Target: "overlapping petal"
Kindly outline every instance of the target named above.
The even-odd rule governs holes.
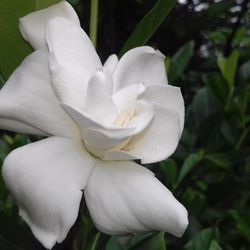
[[[181,92],[180,88],[169,85],[164,85],[160,86],[156,85],[158,86],[151,86],[147,87],[144,93],[143,92],[142,98],[152,103],[155,103],[165,108],[167,108],[173,110],[179,115],[180,123],[180,132],[181,134],[183,129],[184,123],[185,110],[184,101]]]
[[[48,20],[57,16],[63,17],[68,19],[75,23],[75,24],[79,26],[80,24],[78,17],[71,5],[66,1],[60,1],[59,3],[51,6],[45,9],[33,12],[21,18],[20,21],[19,27],[22,35],[26,41],[27,41],[31,44],[34,49],[45,48],[46,48],[45,31],[45,27]]]
[[[0,123],[0,128],[3,129],[32,134],[34,133],[44,135],[50,134],[54,135],[71,137],[75,137],[79,135],[79,130],[67,113],[61,108],[52,88],[51,83],[48,65],[48,53],[44,50],[38,50],[28,56],[12,75],[1,90],[0,93],[0,116],[3,122]]]
[[[183,234],[188,224],[187,213],[186,209],[177,201],[169,190],[155,178],[152,172],[141,166],[132,162],[109,162],[97,161],[97,162],[84,192],[86,201],[92,218],[95,224],[100,231],[108,234],[117,235],[122,235],[130,233],[137,233],[150,231],[154,230],[165,231],[179,237]]]
[[[62,102],[66,102],[82,109],[86,95],[87,86],[90,79],[102,65],[98,56],[89,38],[79,25],[77,25],[73,22],[61,17],[57,17],[48,21],[46,29],[46,36],[49,49],[51,54],[49,58],[50,67],[53,85],[57,95]]]
[[[158,162],[163,160],[170,156],[175,151],[179,141],[181,135],[180,130],[180,120],[178,114],[174,111],[170,109],[164,108],[157,104],[154,104],[154,118],[150,125],[140,133],[132,137],[128,143],[126,147],[121,150],[112,150],[106,153],[106,158],[110,160],[127,160],[135,158],[140,159],[143,164]]]
[[[24,146],[13,151],[9,154],[4,163],[3,168],[3,176],[7,186],[17,202],[19,207],[19,212],[23,219],[28,223],[37,239],[47,248],[51,249],[55,243],[63,241],[77,217],[80,203],[82,196],[82,191],[85,187],[94,164],[94,158],[89,155],[80,142],[69,139],[57,137],[51,137],[41,141]]]
[[[113,73],[118,63],[118,58],[116,54],[113,54],[109,56],[105,62],[104,65],[105,68],[108,69],[111,74]]]
[[[165,65],[164,61],[165,57],[162,53],[157,50],[155,50],[151,47],[147,46],[139,47],[130,50],[124,54],[118,63],[113,74],[114,84],[114,92],[129,85],[138,83],[136,84],[144,83],[145,86],[152,85],[156,85],[167,84],[167,79]]]

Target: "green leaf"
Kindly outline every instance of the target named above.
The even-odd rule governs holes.
[[[230,213],[233,217],[236,223],[237,228],[240,233],[249,241],[250,241],[250,212],[246,210],[239,211],[233,210],[231,210]]]
[[[0,3],[0,59],[0,72],[6,80],[10,75],[13,72],[26,56],[32,52],[32,48],[22,38],[18,28],[18,19],[23,16],[27,15],[29,13],[49,6],[60,1],[58,0],[14,0],[1,0]]]
[[[230,89],[232,88],[234,84],[234,80],[238,62],[239,55],[239,51],[238,50],[234,50],[228,58],[221,56],[217,58],[217,63],[220,70],[223,76],[224,77],[228,84]]]
[[[175,4],[177,0],[159,0],[150,11],[146,14],[135,28],[130,36],[127,40],[120,52],[119,54],[120,56],[122,55],[127,51],[132,48],[144,45],[147,42],[157,29],[164,20],[167,15],[171,10]]]
[[[222,248],[218,248],[219,244],[215,241],[218,239],[219,233],[217,228],[208,228],[201,231],[190,240],[185,246],[185,250],[218,250]],[[214,243],[215,242],[217,243]]]
[[[212,240],[211,244],[210,245],[209,250],[222,250],[222,249],[219,244],[216,240]]]
[[[194,153],[189,155],[184,162],[180,171],[177,182],[177,185],[179,185],[184,179],[188,174],[198,163],[202,158],[203,156],[203,152],[198,152],[200,153]]]
[[[221,104],[225,105],[227,102],[230,90],[228,85],[227,84],[227,83],[221,75],[222,74],[216,73],[209,73],[211,74],[206,74],[202,76],[202,79],[212,94],[219,100]]]
[[[231,162],[227,155],[222,153],[217,153],[213,154],[210,154],[205,156],[204,159],[205,159],[211,163],[215,165],[224,169],[227,169],[230,165],[231,167]]]
[[[169,81],[172,83],[178,79],[182,76],[184,71],[188,65],[194,53],[194,41],[189,41],[191,42],[186,43],[183,47],[179,49],[175,55],[173,57],[171,61],[170,68],[168,72]]]
[[[168,184],[173,188],[175,187],[177,175],[177,167],[175,161],[172,159],[168,159],[160,163],[160,166],[162,171],[164,175],[164,177],[167,183]]]
[[[164,238],[164,234],[165,233],[161,232],[157,234],[149,237],[141,241],[137,244],[131,248],[129,249],[132,250],[166,250],[165,240]]]

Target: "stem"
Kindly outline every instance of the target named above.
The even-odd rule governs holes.
[[[98,239],[99,241],[100,233],[101,232],[98,232],[95,237],[93,244],[91,248],[91,250],[95,250],[97,245]]]
[[[91,5],[90,22],[90,39],[91,39],[94,46],[96,49],[97,39],[98,22],[98,12],[99,0],[91,0]]]

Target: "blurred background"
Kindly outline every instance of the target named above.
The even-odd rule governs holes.
[[[147,43],[167,55],[166,67],[170,84],[181,87],[186,107],[185,128],[179,145],[174,155],[163,162],[148,166],[185,206],[189,212],[190,225],[183,238],[179,239],[163,233],[152,233],[133,237],[129,239],[122,239],[99,234],[93,226],[86,212],[81,214],[64,243],[58,245],[53,249],[70,250],[98,249],[111,250],[215,250],[250,250],[250,84],[250,4],[248,0],[179,0]],[[111,0],[100,1],[97,50],[103,62],[111,53],[118,53],[138,23],[156,4],[157,0],[131,0],[127,1]],[[29,229],[18,215],[17,207],[5,187],[2,177],[0,177],[0,250],[35,250],[44,249],[34,238]],[[11,150],[37,139],[36,137],[0,131],[0,165]],[[86,0],[69,0],[80,17],[82,27],[89,32],[90,2]],[[15,58],[12,68],[7,69],[1,58],[5,52],[2,36],[0,38],[0,85],[4,84],[8,75],[20,62],[22,58]],[[11,12],[15,13],[15,1],[8,1],[13,8]],[[98,242],[94,249],[92,243],[96,238],[98,234]],[[0,7],[4,7],[2,3],[6,0],[0,0]],[[82,211],[87,210],[82,203]],[[3,22],[0,27],[3,31]]]

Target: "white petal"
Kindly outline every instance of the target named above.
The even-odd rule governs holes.
[[[180,132],[181,134],[183,129],[184,123],[185,110],[184,101],[181,92],[180,88],[169,85],[165,85],[167,86],[148,86],[142,96],[144,98],[148,101],[159,104],[160,106],[173,110],[179,115],[180,121]]]
[[[187,211],[174,197],[170,191],[154,177],[153,173],[147,169],[133,162],[104,162],[98,160],[87,185],[84,191],[85,197],[90,214],[97,228],[102,232],[113,235],[124,235],[130,233],[138,233],[156,230],[159,231],[165,231],[179,237],[183,234],[188,224]]]
[[[150,85],[154,85],[167,84],[167,79],[165,65],[164,61],[165,57],[162,53],[152,48],[147,46],[139,47],[130,50],[124,54],[118,63],[113,74],[114,84],[114,90],[115,92],[120,89],[132,84],[138,84],[143,83],[147,86]]]
[[[24,146],[11,152],[4,162],[3,169],[3,176],[7,186],[11,192],[19,206],[19,212],[22,217],[29,225],[33,233],[40,242],[47,248],[51,249],[56,242],[60,242],[64,240],[69,230],[76,220],[82,195],[82,191],[85,187],[94,164],[94,158],[87,153],[81,143],[69,139],[57,137],[50,137],[50,138]]]
[[[124,149],[125,153],[131,155],[136,156],[137,159],[141,159],[142,164],[158,162],[165,159],[174,153],[178,144],[180,137],[180,123],[178,114],[174,111],[167,109],[155,104],[154,108],[155,112],[154,119],[147,129],[146,129],[139,134],[132,137],[128,144]]]
[[[12,130],[27,133],[50,134],[62,136],[76,136],[79,134],[79,130],[67,113],[61,108],[57,99],[54,94],[50,81],[50,76],[48,66],[48,53],[44,50],[38,50],[27,57],[12,75],[1,90],[0,93],[0,119],[6,119],[4,123],[0,123],[0,128],[8,130]]]
[[[105,123],[112,124],[115,120],[118,114],[118,113],[117,109],[112,100],[108,92],[108,86],[111,85],[108,78],[104,72],[98,71],[90,80],[88,85],[87,92],[86,100],[84,106],[84,112],[90,114],[95,118]]]
[[[117,108],[118,108],[119,112],[131,112],[132,116],[133,115],[135,107],[136,107],[136,103],[138,96],[142,94],[145,90],[145,88],[143,84],[133,84],[121,89],[112,95],[112,99]]]
[[[27,15],[20,19],[20,23],[19,26],[21,33],[25,40],[29,42],[32,46],[35,49],[44,48],[46,47],[45,34],[45,27],[48,20],[54,17],[59,16],[66,18],[70,20],[79,26],[80,24],[78,17],[71,5],[66,1],[60,1],[59,3],[51,6],[45,9],[33,12]]]
[[[153,105],[149,103],[142,101],[137,101],[137,103],[134,117],[127,126],[134,127],[136,128],[130,133],[130,140],[131,136],[134,141],[133,136],[139,135],[137,137],[141,137],[140,133],[146,129],[150,124],[153,119],[155,114]],[[103,159],[108,160],[125,160],[140,159],[141,155],[139,154],[132,154],[135,152],[131,150],[129,150],[125,152],[121,147],[113,149],[110,146],[110,149],[106,151],[103,157]],[[125,149],[127,149],[132,143],[128,140],[126,145],[124,145]]]
[[[75,121],[78,125],[81,131],[82,138],[85,145],[91,153],[99,157],[103,157],[104,151],[108,150],[115,147],[121,148],[131,135],[133,130],[135,130],[135,127],[130,127],[120,128],[113,125],[106,125],[95,119],[90,115],[80,111],[80,110],[66,104],[62,104],[62,106]]]
[[[87,86],[91,76],[101,67],[101,62],[90,40],[85,32],[76,24],[66,19],[58,17],[48,21],[46,29],[47,35],[46,37],[51,55],[49,59],[53,82],[54,87],[57,94],[61,101],[69,103],[80,108],[83,107]]]
[[[49,134],[46,134],[45,132],[33,127],[19,121],[14,120],[12,119],[0,118],[0,128],[9,131],[14,131],[19,133],[28,134],[41,135],[45,136]]]
[[[113,54],[109,56],[104,64],[104,67],[109,70],[110,73],[112,74],[114,72],[116,65],[117,67],[118,62],[118,58],[116,54]]]

